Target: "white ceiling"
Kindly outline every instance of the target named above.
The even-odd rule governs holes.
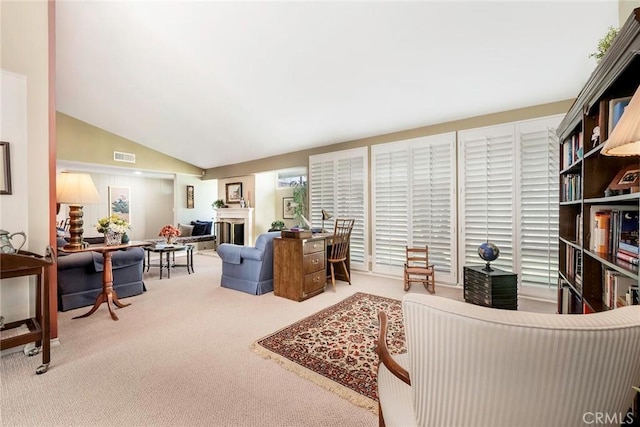
[[[618,26],[617,0],[582,1],[473,1],[463,2],[339,1],[335,2],[93,1],[56,1],[57,109],[61,112],[205,169],[340,142],[500,111],[574,98],[596,65],[589,56],[610,25]]]

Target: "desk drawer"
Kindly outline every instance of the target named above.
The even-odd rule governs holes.
[[[313,240],[305,241],[303,247],[303,253],[305,254],[309,254],[319,252],[324,252],[325,248],[325,240],[323,239],[315,239],[317,240]]]
[[[325,255],[324,251],[314,253],[305,255],[304,254],[303,261],[304,274],[314,273],[312,272],[320,271],[324,272],[326,267],[325,266],[325,258],[324,260]]]
[[[304,286],[303,297],[305,298],[313,294],[321,293],[324,289],[326,284],[326,274],[324,270],[305,275],[304,282]]]

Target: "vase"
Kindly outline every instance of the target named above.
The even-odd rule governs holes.
[[[169,244],[173,244],[174,240],[174,236],[172,235],[170,235],[166,237],[166,243]]]
[[[118,233],[113,231],[108,231],[104,234],[105,240],[104,242],[106,246],[110,246],[119,245],[122,243],[122,233]]]
[[[123,244],[128,244],[130,241],[130,239],[126,232],[122,235],[121,242]]]

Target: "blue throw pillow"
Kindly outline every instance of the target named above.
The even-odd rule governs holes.
[[[191,225],[193,225],[192,236],[198,236],[205,235],[206,227],[206,225],[202,223],[193,221],[192,220]]]

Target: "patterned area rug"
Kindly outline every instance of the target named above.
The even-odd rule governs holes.
[[[363,293],[356,293],[343,301],[259,340],[253,346],[254,350],[264,357],[276,360],[286,368],[346,398],[355,404],[377,412],[377,371],[378,357],[375,351],[378,339],[379,325],[377,314],[379,310],[385,311],[389,319],[387,341],[391,353],[401,353],[406,351],[402,315],[401,301]]]

